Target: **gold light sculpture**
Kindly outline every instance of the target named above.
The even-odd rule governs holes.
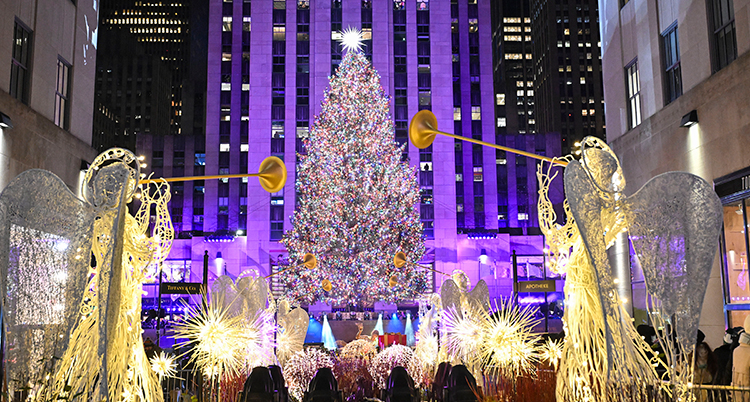
[[[143,349],[141,322],[142,283],[146,280],[147,267],[152,264],[159,266],[166,259],[172,244],[174,233],[167,206],[170,196],[170,186],[164,182],[153,182],[157,185],[142,192],[140,209],[132,217],[124,206],[136,195],[138,170],[130,165],[137,161],[129,151],[115,148],[104,153],[95,159],[84,180],[84,194],[93,206],[99,206],[101,212],[94,224],[92,251],[97,263],[91,274],[91,278],[81,302],[79,321],[73,327],[67,348],[61,357],[48,394],[54,398],[82,394],[108,400],[162,401],[160,384]],[[46,396],[40,392],[36,400],[45,400]],[[153,223],[151,215],[152,208],[156,211]],[[147,235],[152,224],[152,235]]]
[[[559,365],[556,395],[558,401],[601,401],[638,400],[644,396],[632,387],[622,387],[634,381],[638,389],[648,384],[657,386],[657,376],[653,364],[659,364],[656,357],[650,357],[650,347],[641,338],[630,323],[624,323],[620,317],[630,318],[628,313],[621,309],[617,292],[610,295],[612,304],[619,306],[618,317],[607,317],[601,304],[594,270],[567,201],[563,202],[566,218],[564,226],[556,223],[557,217],[549,197],[549,186],[558,174],[552,172],[552,164],[545,169],[540,165],[537,171],[539,190],[538,204],[540,227],[546,238],[547,249],[546,254],[552,271],[560,274],[567,273],[565,285],[566,307],[563,318],[566,337]],[[607,319],[625,332],[626,336],[607,336]],[[613,362],[608,357],[609,352],[615,356]]]
[[[557,370],[558,365],[563,355],[563,345],[564,341],[555,341],[551,339],[547,339],[543,345],[539,349],[539,355],[541,360],[546,362],[552,365],[553,369]]]

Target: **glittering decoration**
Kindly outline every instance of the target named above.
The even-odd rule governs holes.
[[[279,276],[289,298],[309,303],[319,300],[336,304],[370,304],[375,301],[394,302],[412,300],[425,291],[428,271],[412,264],[395,269],[392,260],[397,251],[402,251],[414,261],[419,261],[424,252],[423,231],[418,211],[419,191],[415,168],[400,160],[403,148],[394,143],[394,128],[388,99],[380,84],[380,78],[364,55],[357,51],[348,51],[332,79],[324,100],[321,113],[317,116],[305,145],[308,154],[300,156],[296,186],[299,196],[293,219],[293,229],[284,234],[282,242],[288,248],[290,261],[300,261],[306,252],[317,256],[318,264],[315,269],[297,268],[282,272]],[[393,287],[389,286],[390,277],[397,274],[398,279]],[[330,288],[320,286],[326,280],[330,281]]]
[[[163,351],[151,358],[151,368],[159,377],[160,382],[164,377],[173,377],[176,375],[177,371],[176,372],[177,365],[174,359],[174,356],[167,354]]]
[[[80,317],[79,308],[81,298],[88,281],[93,222],[96,214],[91,206],[75,197],[61,180],[50,172],[39,170],[29,170],[16,177],[3,191],[0,200],[0,282],[5,344],[4,357],[8,388],[11,394],[21,384],[33,384],[32,392],[56,366],[51,356],[61,356],[67,346],[70,331]]]
[[[393,368],[399,366],[404,367],[412,378],[417,383],[421,382],[423,375],[422,364],[411,348],[403,345],[392,345],[379,353],[373,358],[369,367],[369,371],[377,386],[381,389],[385,389],[387,378]]]
[[[186,338],[187,340],[179,345],[180,348],[185,347],[193,348],[190,360],[198,367],[210,373],[209,377],[216,377],[221,380],[237,375],[244,366],[245,358],[244,349],[241,345],[248,343],[259,343],[257,333],[245,331],[244,317],[237,315],[231,315],[228,308],[212,299],[210,303],[202,303],[196,306],[189,306],[186,312],[184,320],[175,324],[175,338]]]
[[[563,341],[556,341],[551,339],[547,339],[543,345],[539,349],[539,355],[541,360],[548,363],[556,370],[559,362],[562,358],[563,354]]]
[[[243,310],[235,310],[234,303],[241,304],[238,297],[228,303],[224,299],[225,294],[218,293],[215,298],[211,293],[210,302],[204,301],[198,306],[188,306],[183,320],[175,325],[175,337],[188,339],[177,346],[190,348],[190,360],[210,378],[219,383],[231,381],[239,375],[248,373],[253,367],[267,365],[275,363],[274,346],[274,333],[276,329],[272,310],[260,309],[255,311]]]
[[[630,228],[634,249],[643,266],[646,288],[652,299],[648,309],[657,320],[670,320],[675,332],[659,336],[660,345],[665,349],[672,383],[676,385],[676,397],[681,398],[689,392],[686,386],[692,375],[692,365],[687,358],[694,343],[703,300],[722,222],[721,204],[711,185],[697,176],[683,172],[670,172],[655,177],[629,198],[624,195],[625,179],[616,156],[604,142],[588,136],[583,142],[581,163],[571,161],[565,171],[565,186],[571,209],[592,262],[606,323],[604,333],[607,338],[609,373],[620,369],[618,380],[629,374],[622,371],[622,360],[618,354],[632,352],[631,341],[623,340],[632,335],[624,330],[627,314],[621,311],[606,250],[613,242],[616,235]],[[629,367],[631,376],[641,379],[639,367]]]
[[[368,339],[356,339],[346,344],[341,350],[339,355],[343,358],[360,358],[369,361],[377,353],[377,349],[375,343]]]
[[[433,315],[435,315],[437,309],[434,305],[433,308],[420,319],[420,324],[416,336],[416,346],[414,350],[415,354],[422,364],[422,368],[425,376],[432,379],[438,364],[439,348],[439,343],[437,334],[433,327]]]
[[[310,382],[319,368],[327,367],[334,368],[334,362],[329,354],[318,349],[309,348],[302,351],[298,352],[291,357],[283,368],[284,377],[289,386],[289,395],[298,401],[302,401],[302,397]]]
[[[112,149],[98,156],[83,179],[82,190],[85,200],[71,203],[69,192],[59,190],[61,182],[48,172],[31,171],[21,175],[34,181],[47,180],[44,190],[58,193],[42,194],[33,189],[23,189],[14,197],[28,198],[23,206],[4,204],[4,213],[25,217],[23,210],[29,208],[42,219],[33,224],[12,218],[2,219],[18,226],[13,236],[37,243],[32,252],[20,250],[15,260],[25,265],[33,259],[43,267],[51,259],[57,260],[54,272],[41,270],[38,281],[53,279],[44,291],[57,298],[50,306],[52,311],[59,314],[55,319],[44,307],[34,314],[48,316],[44,320],[60,324],[54,337],[55,353],[49,355],[47,328],[38,325],[29,338],[34,344],[23,351],[31,358],[42,356],[36,363],[51,362],[45,368],[44,380],[33,385],[29,398],[38,401],[76,396],[91,400],[105,400],[162,401],[162,392],[143,349],[140,326],[142,285],[148,264],[160,264],[169,252],[173,237],[173,231],[167,207],[170,191],[167,183],[157,183],[153,191],[144,191],[141,205],[134,217],[127,212],[127,202],[131,201],[138,187],[139,165],[133,154],[124,149]],[[28,296],[32,285],[30,281],[18,288],[9,275],[10,282],[2,284],[2,290],[10,294],[11,305],[17,291]],[[44,242],[54,245],[54,250],[44,249]],[[22,307],[17,310],[26,315],[31,311]],[[68,225],[67,234],[62,225],[65,221]],[[151,210],[157,211],[151,220]],[[67,327],[64,333],[60,330],[63,325]],[[91,262],[97,265],[89,270]]]

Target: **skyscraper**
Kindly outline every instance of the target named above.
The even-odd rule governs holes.
[[[575,142],[589,135],[605,138],[604,106],[601,67],[601,43],[599,37],[599,23],[598,4],[596,0],[575,1],[567,0],[552,2],[544,0],[531,0],[531,16],[534,63],[534,89],[536,108],[536,130],[543,133],[557,132],[562,135],[562,150],[565,155],[575,151]]]
[[[535,223],[534,164],[521,157],[505,157],[493,149],[439,136],[431,146],[421,151],[408,143],[408,126],[412,116],[422,109],[429,109],[436,115],[440,129],[491,143],[496,141],[495,95],[492,62],[492,25],[489,0],[460,0],[450,1],[409,0],[215,1],[209,3],[206,133],[205,149],[184,150],[184,166],[195,166],[194,174],[237,174],[256,171],[264,158],[274,154],[286,162],[289,180],[283,190],[270,195],[261,189],[254,178],[188,182],[181,186],[180,230],[193,233],[193,239],[178,240],[175,246],[186,251],[179,258],[191,259],[194,268],[199,266],[205,249],[211,258],[221,254],[221,261],[211,273],[236,275],[250,269],[266,275],[285,258],[286,249],[277,241],[291,226],[290,218],[295,208],[295,164],[305,152],[304,144],[330,79],[344,55],[337,38],[346,27],[361,29],[365,53],[381,76],[385,92],[391,96],[396,142],[405,145],[402,157],[417,169],[421,195],[419,206],[427,250],[422,262],[446,273],[462,268],[474,282],[485,276],[499,294],[510,289],[510,251],[542,256],[542,238],[522,228]],[[550,155],[559,154],[559,141],[520,135],[507,140],[509,146]],[[525,167],[509,171],[522,177],[524,196],[516,200],[516,190],[498,189],[497,166],[508,161]],[[170,163],[166,142],[164,154],[146,154],[149,165]],[[500,234],[498,228],[500,211],[506,211]],[[508,219],[507,205],[513,205],[514,219]],[[438,288],[444,276],[436,274],[434,290]]]
[[[192,163],[194,154],[205,153],[205,140],[207,23],[208,3],[202,0],[187,0],[168,3],[144,0],[107,0],[102,6],[102,41],[112,45],[104,51],[98,65],[95,146],[101,151],[110,146],[134,147],[137,153],[146,157],[155,177],[169,177],[204,174],[204,165]],[[193,229],[191,221],[185,226],[182,219],[184,209],[192,210],[195,204],[200,205],[200,198],[193,202],[192,183],[180,183],[173,184],[171,210],[175,229],[186,236]],[[129,48],[123,50],[119,44],[129,44]],[[114,132],[107,132],[107,127],[114,127]],[[165,84],[168,97],[164,98]]]

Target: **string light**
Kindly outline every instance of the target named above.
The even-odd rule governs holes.
[[[392,265],[392,256],[400,250],[417,262],[424,253],[423,230],[419,214],[419,189],[416,170],[400,160],[404,148],[394,142],[394,127],[391,117],[389,100],[380,84],[380,77],[363,54],[354,49],[346,54],[330,84],[322,105],[322,111],[315,121],[305,144],[308,154],[301,157],[296,184],[299,203],[293,217],[293,229],[285,233],[282,242],[286,247],[291,261],[301,260],[306,252],[318,256],[318,266],[313,269],[291,269],[278,276],[289,298],[311,303],[318,300],[338,304],[368,304],[375,301],[394,302],[413,299],[426,291],[427,272],[409,264],[397,270]],[[398,273],[398,282],[389,287],[389,278]],[[330,280],[331,287],[320,285],[325,280]]]

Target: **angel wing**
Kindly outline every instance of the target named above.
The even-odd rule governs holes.
[[[443,283],[440,289],[440,296],[443,309],[448,310],[452,310],[462,318],[461,305],[461,292],[458,286],[453,279],[446,279]]]
[[[81,302],[89,277],[94,210],[90,205],[78,199],[59,178],[50,172],[42,170],[29,170],[16,177],[0,195],[0,290],[7,349],[4,357],[9,380],[24,379],[36,384],[38,377],[52,370],[52,356],[60,357],[68,344],[70,332],[80,315]],[[13,389],[15,381],[8,381],[8,385]]]
[[[660,299],[664,313],[675,316],[675,328],[678,340],[687,350],[694,342],[698,327],[699,319],[722,223],[722,211],[721,202],[710,184],[698,176],[684,172],[668,172],[655,177],[649,181],[637,192],[627,199],[626,214],[633,246],[642,265],[648,292]]]
[[[487,284],[484,280],[480,280],[477,284],[469,293],[465,294],[467,304],[472,307],[476,308],[480,308],[485,311],[489,311],[489,289]]]
[[[261,277],[256,278],[247,276],[237,280],[236,285],[237,291],[240,295],[244,311],[248,312],[251,316],[261,309],[265,309],[268,301],[269,289],[265,278]]]
[[[295,308],[287,313],[279,316],[280,331],[277,335],[277,351],[280,361],[285,361],[295,353],[302,350],[307,332],[309,321],[309,316],[306,311],[300,308]]]
[[[222,275],[217,278],[210,286],[210,294],[212,298],[224,308],[236,314],[240,312],[242,308],[242,303],[238,296],[239,291],[235,289],[234,281],[228,276]]]

